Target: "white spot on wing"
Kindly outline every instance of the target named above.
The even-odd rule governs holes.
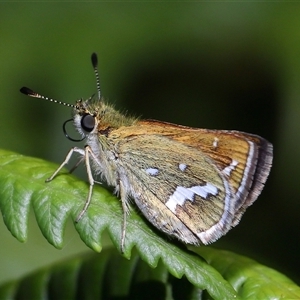
[[[166,206],[174,212],[176,212],[175,211],[177,204],[182,206],[186,200],[188,200],[193,201],[194,193],[187,188],[185,188],[180,186],[178,187],[177,187],[174,193],[170,197],[166,204]]]
[[[159,170],[155,168],[149,168],[145,170],[148,175],[153,176],[157,176],[159,172]]]
[[[237,161],[233,159],[230,165],[223,169],[223,173],[226,175],[230,176],[231,173],[235,168],[238,164],[238,162]]]
[[[199,186],[191,187],[190,189],[196,194],[202,197],[203,198],[207,198],[208,194],[215,195],[217,194],[218,190],[215,186],[209,183],[207,183],[207,184],[203,186]]]
[[[213,142],[213,146],[215,150],[218,146],[219,139],[216,137],[215,137]]]
[[[178,205],[183,206],[186,200],[190,200],[192,203],[194,200],[194,196],[197,195],[205,199],[208,197],[208,194],[215,195],[217,195],[218,191],[218,189],[213,185],[209,183],[205,184],[207,185],[201,186],[196,186],[189,188],[178,186],[175,191],[170,197],[166,203],[166,205],[171,211],[175,213],[176,207]]]
[[[179,165],[179,169],[183,172],[186,170],[187,166],[187,165],[182,163],[180,164]]]

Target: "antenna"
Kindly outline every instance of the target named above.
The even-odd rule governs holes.
[[[97,55],[98,54],[94,53],[91,55],[91,59],[94,70],[95,75],[96,79],[96,83],[98,94],[98,100],[100,100],[101,96],[100,85],[100,81],[99,77],[98,68],[97,69],[98,63]]]
[[[22,87],[20,90],[20,92],[28,96],[35,98],[37,98],[45,100],[56,103],[69,107],[75,108],[75,105],[71,104],[56,100],[57,99],[49,98],[47,97],[39,94],[26,87]]]

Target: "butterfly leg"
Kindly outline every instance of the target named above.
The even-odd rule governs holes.
[[[87,173],[90,186],[89,187],[89,191],[87,199],[84,206],[82,210],[79,214],[75,221],[76,222],[78,222],[83,216],[87,210],[91,201],[92,196],[93,188],[95,182],[93,177],[91,168],[90,163],[90,154],[92,158],[95,159],[95,156],[92,150],[89,146],[86,146],[84,150],[84,157]]]
[[[76,163],[69,171],[70,174],[73,173],[74,170],[78,168],[77,167],[84,161],[84,156],[83,156],[81,157],[80,158]]]
[[[67,165],[72,156],[74,152],[76,152],[84,156],[85,155],[85,151],[83,149],[76,147],[72,147],[66,156],[64,160],[61,164],[51,176],[47,179],[46,178],[46,182],[48,182],[52,181],[65,165]],[[75,165],[77,167],[79,163],[81,160]],[[73,172],[74,167],[71,169]]]
[[[86,146],[84,150],[80,148],[76,147],[71,148],[64,160],[61,164],[51,176],[47,179],[46,178],[46,182],[49,182],[53,180],[65,165],[67,165],[71,158],[74,152],[76,152],[82,155],[82,156],[71,170],[71,172],[75,169],[76,169],[79,164],[84,160],[85,160],[86,164],[87,172],[90,185],[89,189],[89,193],[84,207],[76,219],[77,223],[82,217],[86,211],[89,205],[91,200],[94,181],[91,170],[89,158],[89,153],[92,153],[90,147]]]
[[[124,253],[125,240],[126,232],[126,225],[128,209],[127,202],[127,193],[125,190],[124,184],[123,184],[121,180],[119,182],[120,192],[120,196],[122,205],[123,215],[122,233],[121,240],[121,253]]]

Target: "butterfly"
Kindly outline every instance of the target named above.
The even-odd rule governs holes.
[[[73,108],[73,118],[64,123],[64,132],[69,139],[75,141],[85,140],[85,148],[74,147],[69,151],[64,161],[47,181],[51,181],[69,161],[74,152],[81,156],[80,162],[85,162],[90,187],[84,207],[77,218],[77,222],[83,217],[92,199],[93,186],[96,182],[94,178],[99,174],[109,185],[114,187],[121,200],[123,211],[123,225],[121,243],[121,248],[124,252],[126,231],[126,220],[132,200],[143,214],[154,226],[168,235],[174,237],[187,244],[199,245],[212,243],[225,234],[233,227],[237,225],[246,209],[255,201],[261,192],[270,172],[273,156],[273,145],[260,136],[237,131],[200,129],[153,120],[144,120],[124,115],[105,102],[100,92],[100,84],[97,66],[97,56],[94,52],[91,58],[96,77],[98,95],[96,99],[92,97],[86,100],[77,100],[75,104],[69,104],[43,96],[25,87],[21,88],[21,92],[31,97],[45,99]],[[82,138],[77,140],[70,137],[67,132],[65,124],[71,120]]]

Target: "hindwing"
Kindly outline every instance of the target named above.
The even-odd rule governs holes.
[[[124,176],[128,181],[128,191],[142,212],[155,226],[187,243],[196,244],[202,243],[206,244],[214,241],[227,232],[231,227],[236,225],[246,208],[254,202],[260,193],[270,171],[272,159],[272,145],[265,140],[257,136],[234,131],[223,131],[198,129],[150,120],[146,120],[129,127],[122,127],[114,131],[110,137],[113,141],[118,154],[118,160]]]

